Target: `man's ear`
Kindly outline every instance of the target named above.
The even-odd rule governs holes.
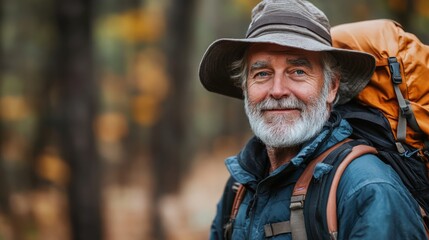
[[[332,80],[331,84],[330,85],[327,101],[327,103],[331,104],[335,101],[339,87],[340,83],[340,76],[336,75],[335,75]]]

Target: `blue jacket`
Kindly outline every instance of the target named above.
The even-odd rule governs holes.
[[[417,203],[412,197],[392,168],[384,163],[376,155],[368,154],[360,157],[354,161],[348,166],[341,179],[337,193],[338,233],[338,239],[375,239],[379,240],[406,239],[427,239]],[[265,239],[263,225],[290,220],[290,200],[294,185],[303,170],[303,165],[312,158],[337,143],[350,136],[352,130],[350,125],[343,119],[336,127],[328,123],[317,137],[302,146],[301,151],[288,163],[268,174],[269,161],[264,144],[256,138],[252,138],[238,155],[227,159],[225,163],[232,177],[242,184],[246,185],[247,190],[240,208],[234,225],[232,239],[242,240],[259,239]],[[213,240],[222,239],[223,231],[221,211],[225,202],[219,201],[217,208],[217,214],[212,224],[210,238]],[[321,164],[316,167],[314,176],[319,177],[331,169]],[[291,239],[290,233],[275,236],[269,239]]]

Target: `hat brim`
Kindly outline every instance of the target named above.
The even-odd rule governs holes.
[[[200,64],[199,73],[200,80],[204,87],[209,91],[235,98],[243,99],[243,93],[241,87],[236,84],[231,77],[231,63],[242,58],[248,46],[254,43],[270,43],[288,47],[301,49],[309,51],[321,51],[330,52],[337,60],[341,67],[342,74],[341,83],[341,87],[339,91],[339,99],[338,104],[344,103],[350,100],[360,92],[367,84],[375,69],[375,60],[373,56],[363,52],[332,47],[314,39],[301,33],[289,32],[287,34],[283,33],[271,33],[252,38],[239,39],[229,38],[220,39],[214,42],[209,46],[204,55]]]

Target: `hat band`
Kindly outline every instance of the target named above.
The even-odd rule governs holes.
[[[261,17],[254,22],[251,26],[247,32],[246,37],[247,38],[256,30],[261,27],[274,24],[278,24],[293,25],[305,28],[313,32],[319,36],[324,39],[332,46],[331,36],[319,26],[297,14],[289,13],[289,15],[266,15]]]

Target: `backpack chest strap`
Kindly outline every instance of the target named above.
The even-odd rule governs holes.
[[[278,235],[287,233],[291,233],[291,228],[290,221],[282,221],[284,222],[272,223],[264,225],[264,227],[265,237],[268,238]]]

